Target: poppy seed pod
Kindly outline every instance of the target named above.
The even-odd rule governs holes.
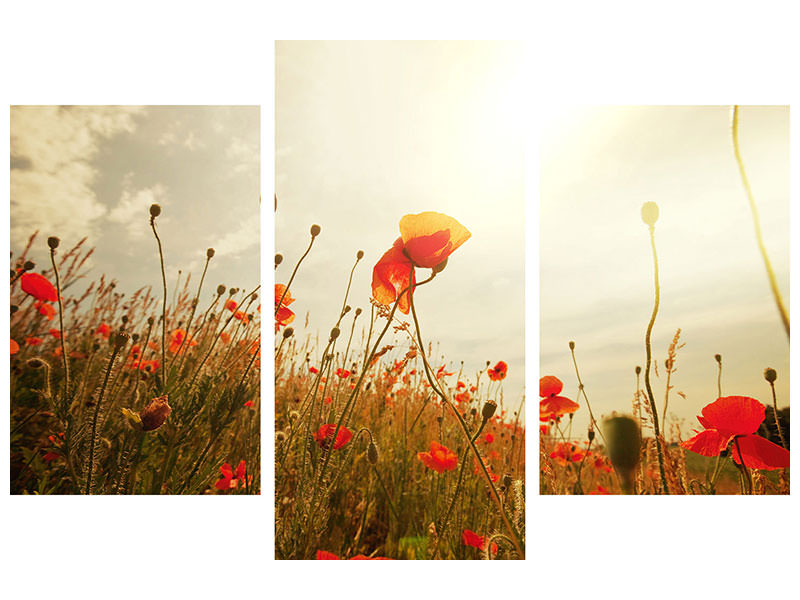
[[[609,458],[612,464],[617,470],[623,481],[623,487],[627,493],[633,493],[633,475],[636,467],[640,461],[642,440],[639,426],[636,420],[631,416],[612,413],[612,416],[605,418],[603,422],[603,427],[605,431]]]
[[[161,209],[160,205],[156,204],[152,204],[150,207],[149,212],[152,218],[158,217],[161,213]]]
[[[357,260],[361,260],[363,258],[364,254],[365,253],[361,250],[360,249],[357,253]]]
[[[368,462],[372,465],[376,465],[378,461],[379,455],[378,449],[374,441],[371,441],[367,449],[367,456]]]
[[[482,416],[484,421],[488,421],[495,413],[498,404],[491,400],[486,402],[483,406],[482,411]]]
[[[212,258],[215,254],[215,252],[214,248],[208,248],[206,254],[208,259]]]
[[[654,202],[647,202],[642,205],[641,212],[641,217],[644,223],[651,227],[655,225],[659,217],[659,210],[658,205]]]
[[[716,353],[714,357],[717,363],[718,362],[721,366],[722,359],[721,355]]]
[[[770,383],[774,383],[776,381],[777,377],[777,373],[775,369],[771,368],[766,368],[764,372],[764,379]]]
[[[143,431],[153,431],[161,427],[166,421],[172,410],[168,403],[168,396],[164,395],[153,399],[150,402],[139,414],[142,424]]]
[[[360,315],[362,313],[362,309],[359,307],[360,308],[356,308],[355,315],[356,317]]]
[[[570,350],[574,350],[575,346],[575,342],[570,340],[569,345]]]
[[[507,489],[511,487],[513,480],[512,478],[509,474],[505,474],[503,478],[503,484]]]
[[[288,327],[284,330],[283,334],[283,338],[286,339],[292,336],[294,331],[293,332],[293,328],[289,327]]]
[[[283,260],[283,256],[279,253],[277,254],[275,254],[275,264],[276,268],[279,264],[281,264]]]
[[[128,334],[124,332],[118,332],[114,339],[114,344],[117,349],[121,348],[126,344],[129,338]]]
[[[637,374],[638,376],[641,372],[641,366],[636,366],[635,369],[636,376]]]
[[[593,428],[591,426],[588,431],[588,439],[590,442],[594,440],[595,436],[595,432]]]
[[[26,261],[23,266],[23,270],[28,271],[32,271],[35,267],[35,263],[31,261]]]
[[[225,292],[226,288],[224,285],[220,284],[217,288],[217,294],[221,296]]]
[[[310,232],[313,238],[319,235],[321,231],[321,227],[319,225],[315,224],[311,226],[310,231]]]
[[[337,339],[340,334],[340,329],[337,327],[333,327],[330,333],[330,339],[331,341]]]
[[[47,241],[48,245],[51,249],[57,249],[60,243],[60,238],[53,236],[49,237],[48,237]]]

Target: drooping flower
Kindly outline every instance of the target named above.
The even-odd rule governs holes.
[[[25,273],[21,276],[20,281],[22,290],[33,296],[38,300],[48,302],[57,302],[58,298],[56,288],[43,275],[36,273]]]
[[[790,463],[790,452],[782,447],[762,437],[755,434],[765,417],[765,406],[753,398],[742,396],[720,397],[704,407],[698,420],[705,429],[681,444],[688,450],[706,456],[717,456],[733,442],[731,456],[737,464],[743,464],[748,468],[768,470],[788,468]]]
[[[567,398],[558,395],[563,388],[562,382],[557,378],[553,376],[545,376],[540,379],[540,397],[543,398],[540,402],[540,420],[545,422],[556,419],[566,414],[571,414],[577,411],[579,407],[577,403]]]
[[[168,403],[168,396],[164,395],[152,399],[142,410],[139,414],[141,421],[143,431],[152,431],[161,427],[166,421],[172,410]]]
[[[416,284],[413,267],[434,268],[444,262],[453,252],[471,236],[470,232],[452,217],[436,212],[424,212],[416,215],[406,215],[401,219],[399,227],[401,235],[380,259],[373,269],[372,290],[374,299],[385,305],[391,305],[398,299],[398,295],[411,285]],[[399,298],[398,307],[403,314],[408,314],[410,305],[407,291]]]
[[[497,381],[501,380],[505,378],[507,374],[508,367],[507,363],[503,361],[499,361],[493,368],[488,369],[488,375],[491,381]]]
[[[237,488],[244,479],[246,474],[246,464],[245,460],[241,460],[237,467],[235,474],[230,464],[226,463],[220,468],[223,477],[214,484],[217,489],[225,491]]]
[[[286,291],[286,286],[282,284],[275,284],[275,306],[276,312],[275,316],[276,324],[276,328],[287,325],[293,321],[296,315],[287,306],[296,300]]]
[[[325,424],[317,431],[314,437],[318,444],[323,448],[327,448],[336,430],[336,424]],[[333,447],[334,450],[340,449],[350,441],[353,436],[352,432],[343,426],[340,426]]]
[[[430,452],[420,452],[416,455],[427,467],[432,469],[438,473],[442,473],[447,470],[454,470],[458,462],[458,457],[453,451],[435,441],[430,441]]]

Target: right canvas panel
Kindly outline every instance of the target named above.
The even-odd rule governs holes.
[[[789,494],[789,106],[604,106],[566,108],[546,114],[541,151],[540,274],[540,493],[545,494]]]

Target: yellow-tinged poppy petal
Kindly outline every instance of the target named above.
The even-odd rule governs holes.
[[[398,238],[392,247],[385,253],[374,267],[373,272],[372,286],[373,298],[382,304],[391,305],[396,301],[397,295],[408,287],[413,279],[411,271],[412,263],[403,253],[403,244],[402,239]],[[408,315],[410,304],[407,292],[400,299],[398,307],[401,312]]]
[[[399,226],[406,255],[419,267],[432,268],[444,261],[454,251],[470,237],[471,233],[455,219],[441,213],[429,211],[413,215],[405,215],[401,220]]]

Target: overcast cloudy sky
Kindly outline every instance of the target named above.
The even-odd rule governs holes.
[[[47,259],[46,236],[59,235],[63,248],[70,248],[84,236],[97,248],[93,256],[91,279],[103,274],[117,279],[121,290],[131,292],[144,285],[161,284],[156,244],[149,226],[149,206],[156,201],[163,209],[157,223],[164,249],[169,284],[175,280],[178,269],[192,272],[197,283],[208,246],[216,249],[206,281],[215,288],[218,283],[252,289],[259,283],[259,260],[260,128],[258,107],[36,107],[11,108],[11,249],[19,253],[34,230],[41,232],[31,256],[43,265]]]
[[[287,261],[277,270],[276,281],[285,283],[308,242],[308,226],[317,222],[323,230],[291,288],[300,329],[307,313],[310,331],[326,335],[336,320],[355,253],[363,249],[365,256],[355,275],[350,303],[369,312],[372,267],[399,235],[398,223],[403,215],[435,210],[454,217],[472,232],[472,237],[451,256],[446,270],[414,296],[426,341],[439,342],[439,353],[455,368],[463,360],[467,374],[484,367],[487,361],[505,360],[510,368],[504,385],[506,405],[518,405],[524,385],[524,128],[519,126],[523,100],[520,92],[522,53],[520,44],[489,42],[279,42],[276,47],[276,245]]]
[[[717,397],[715,353],[723,355],[722,395],[748,395],[771,404],[770,390],[761,373],[768,366],[777,369],[779,406],[789,404],[789,344],[773,300],[757,244],[747,198],[743,188],[731,145],[730,107],[609,107],[564,109],[547,115],[541,158],[541,371],[564,380],[564,394],[575,399],[578,387],[567,343],[574,339],[581,373],[595,416],[615,410],[629,412],[635,387],[634,366],[645,364],[644,336],[653,306],[653,268],[647,227],[640,219],[641,204],[654,200],[661,209],[655,232],[660,265],[661,305],[652,336],[654,357],[662,364],[677,328],[686,345],[678,354],[673,386],[687,395],[685,400],[672,393],[668,411],[698,428],[694,415]],[[789,302],[789,107],[743,107],[740,111],[740,145],[760,215],[763,234],[787,307]],[[663,404],[665,381],[662,368],[661,377],[652,379],[660,414]],[[582,402],[573,431],[584,432],[589,419]]]

